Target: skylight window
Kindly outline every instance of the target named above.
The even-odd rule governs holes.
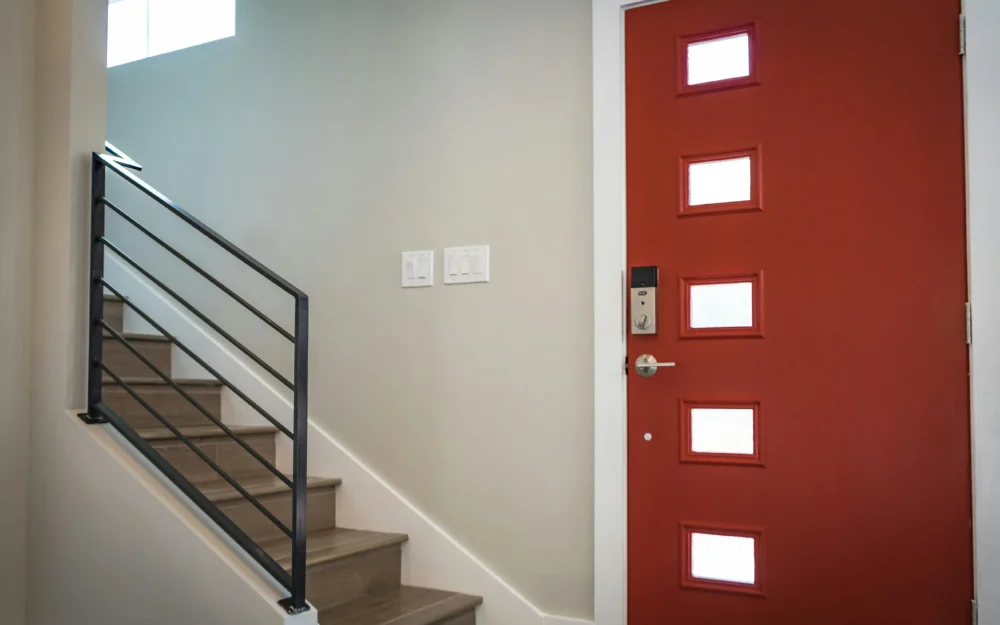
[[[229,37],[235,36],[236,0],[110,0],[108,11],[108,51],[107,66],[111,67]]]

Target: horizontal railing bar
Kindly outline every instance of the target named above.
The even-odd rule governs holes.
[[[123,336],[104,320],[100,319],[100,323],[113,337],[124,345],[128,350],[190,403],[209,420],[218,427],[258,461],[289,488],[293,488],[293,482],[289,479],[227,426],[213,415],[199,402],[139,351]]]
[[[250,358],[276,379],[293,391],[295,388],[293,384],[248,348],[238,341],[198,309],[167,286],[111,242],[105,237],[101,237],[100,241],[118,256],[195,315],[203,322]]]
[[[293,585],[291,575],[270,556],[263,549],[226,515],[202,492],[181,473],[105,403],[101,402],[92,407],[108,420],[110,424],[152,464],[159,470],[176,486],[204,513],[271,575],[280,585],[291,592]]]
[[[288,293],[297,297],[304,294],[303,292],[207,226],[175,203],[127,170],[113,156],[98,154],[98,158],[127,181],[188,224],[274,284]]]
[[[294,342],[296,338],[281,326],[251,304],[246,300],[188,258],[154,234],[122,209],[105,197],[99,200],[128,222],[134,227],[158,244],[200,275],[232,298],[246,309],[288,340]]]
[[[148,404],[135,390],[112,371],[103,361],[100,367],[111,376],[113,380],[154,417],[162,423],[176,437],[184,443],[200,458],[214,470],[231,486],[270,520],[273,524],[290,538],[294,538],[294,533],[261,504],[255,497],[248,492],[225,471],[220,467],[173,425]]]
[[[228,388],[281,432],[290,438],[294,438],[292,431],[276,419],[216,370],[173,335],[156,322],[140,308],[103,278],[99,281],[161,334],[174,344],[221,383]]]

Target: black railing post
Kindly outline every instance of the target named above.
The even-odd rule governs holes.
[[[103,329],[102,324],[104,300],[103,294],[104,262],[104,250],[102,242],[105,232],[106,211],[103,201],[106,190],[106,168],[104,163],[95,152],[92,157],[90,253],[89,282],[89,313],[88,326],[89,346],[87,358],[88,367],[87,412],[79,416],[88,424],[107,423],[107,419],[95,408],[102,402],[102,389]]]
[[[307,295],[298,295],[296,299],[295,323],[294,370],[294,400],[293,478],[294,482],[293,503],[293,520],[292,575],[293,582],[292,595],[286,606],[289,613],[298,613],[308,609],[306,601],[306,514],[307,492],[308,406],[308,382],[309,304]]]

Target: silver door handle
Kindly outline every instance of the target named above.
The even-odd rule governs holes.
[[[675,367],[677,362],[657,362],[654,356],[647,354],[642,354],[635,360],[635,367],[638,374],[643,377],[650,377],[656,374],[658,368],[665,367]]]

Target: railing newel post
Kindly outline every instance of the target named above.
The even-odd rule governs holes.
[[[295,393],[294,398],[294,437],[293,477],[294,483],[293,506],[293,529],[294,533],[292,561],[292,571],[293,585],[291,603],[292,609],[296,612],[308,609],[306,602],[306,532],[308,425],[308,383],[309,303],[307,295],[301,294],[296,297],[295,324],[294,372]]]
[[[92,157],[91,201],[90,210],[90,264],[88,274],[89,305],[88,312],[88,352],[87,359],[88,375],[86,412],[79,416],[87,424],[107,423],[107,419],[94,408],[102,402],[102,391],[103,329],[100,322],[103,317],[104,300],[103,295],[104,263],[104,251],[102,242],[105,232],[106,210],[103,202],[106,194],[106,167],[98,154],[94,153]]]

